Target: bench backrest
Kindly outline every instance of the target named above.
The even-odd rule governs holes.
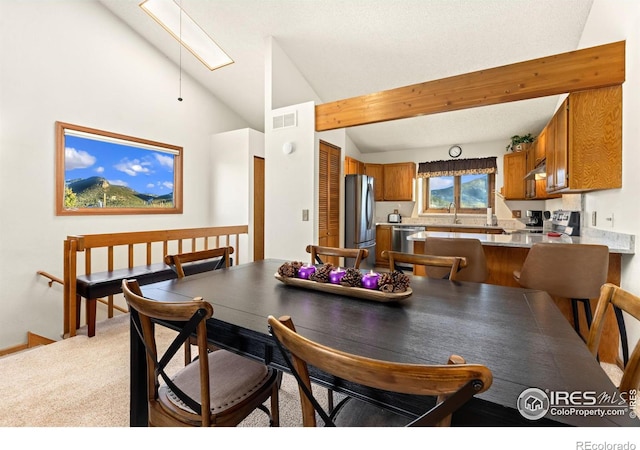
[[[74,336],[76,332],[76,278],[78,274],[88,275],[94,272],[93,266],[100,266],[99,271],[111,271],[122,268],[129,268],[163,262],[165,256],[171,252],[178,253],[229,246],[235,248],[236,264],[240,263],[239,254],[240,235],[248,234],[248,225],[211,227],[98,234],[68,236],[64,243],[64,335]],[[93,249],[105,249],[106,258],[98,260],[93,257]],[[84,253],[84,271],[79,265],[78,253]],[[118,257],[124,252],[125,258]]]

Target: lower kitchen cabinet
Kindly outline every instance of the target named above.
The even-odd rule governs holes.
[[[375,265],[386,268],[388,267],[388,260],[383,259],[381,255],[384,250],[391,251],[391,238],[392,226],[386,225],[378,225],[376,228],[376,246]]]

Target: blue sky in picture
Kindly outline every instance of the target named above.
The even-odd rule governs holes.
[[[115,143],[69,135],[65,135],[65,181],[84,179],[97,176],[104,178],[112,185],[126,186],[142,194],[165,195],[173,192],[174,176],[174,154]]]

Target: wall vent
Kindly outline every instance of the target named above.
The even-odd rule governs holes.
[[[279,129],[293,127],[297,127],[297,111],[286,113],[279,115],[273,117],[272,126],[274,130]]]

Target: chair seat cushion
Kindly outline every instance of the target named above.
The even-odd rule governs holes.
[[[259,390],[267,383],[272,380],[272,370],[263,364],[224,350],[217,350],[208,354],[210,377],[211,414],[217,414],[234,406]],[[197,402],[201,402],[201,391],[199,369],[199,360],[196,360],[179,371],[171,380],[186,394]],[[159,390],[159,395],[165,396],[176,406],[186,411],[193,413],[191,409],[178,398],[167,386],[163,385]]]
[[[406,426],[412,421],[411,419],[375,405],[350,397],[348,397],[337,406],[332,415],[334,423],[339,427],[402,427]]]

